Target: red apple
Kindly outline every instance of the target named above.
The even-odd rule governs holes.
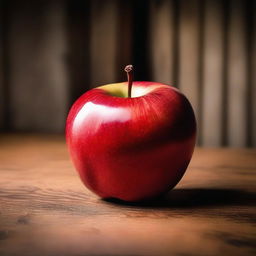
[[[103,198],[115,198],[127,201],[135,201],[153,198],[173,188],[182,177],[191,159],[195,145],[196,133],[196,123],[193,110],[187,98],[175,88],[164,84],[153,82],[131,82],[131,70],[127,70],[129,75],[129,81],[101,86],[84,93],[73,105],[68,115],[66,127],[66,138],[72,160],[85,186]]]

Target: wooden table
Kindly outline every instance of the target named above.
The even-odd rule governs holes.
[[[177,187],[164,198],[156,202],[140,205],[132,205],[103,201],[86,189],[80,181],[69,159],[63,138],[58,136],[28,135],[1,135],[0,140],[0,255],[30,256],[45,255],[105,256],[172,255],[182,256],[209,255],[256,255],[256,210],[255,203],[256,181],[256,149],[196,149],[194,156],[185,176]]]

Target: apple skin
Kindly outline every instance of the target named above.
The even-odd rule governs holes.
[[[147,200],[163,194],[173,188],[181,179],[191,159],[194,149],[196,137],[196,122],[194,112],[187,98],[175,88],[164,84],[152,82],[133,82],[133,90],[139,87],[149,89],[148,93],[140,97],[124,98],[111,95],[106,90],[99,87],[86,92],[73,104],[68,116],[66,126],[66,138],[71,158],[85,186],[102,198],[114,198],[126,201],[134,201]],[[128,87],[125,82],[117,85]]]

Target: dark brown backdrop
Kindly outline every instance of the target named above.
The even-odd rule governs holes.
[[[196,0],[120,1],[116,0],[66,1],[6,1],[1,1],[0,44],[0,126],[3,131],[62,132],[67,112],[73,101],[86,90],[92,87],[107,83],[125,80],[125,75],[122,70],[125,65],[131,63],[135,65],[135,80],[153,80],[174,85],[181,89],[191,101],[197,116],[199,127],[199,144],[210,146],[256,146],[256,69],[256,37],[255,0],[234,0],[226,1]]]

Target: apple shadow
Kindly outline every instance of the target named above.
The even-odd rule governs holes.
[[[130,207],[133,206],[135,207],[148,208],[196,208],[220,206],[255,206],[256,198],[256,193],[250,192],[244,190],[234,189],[224,189],[214,188],[210,189],[202,188],[178,188],[172,190],[167,194],[154,199],[148,201],[132,202],[128,202],[116,199],[110,198],[102,200],[108,203]]]

